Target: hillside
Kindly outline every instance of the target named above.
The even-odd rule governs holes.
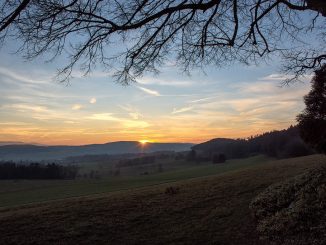
[[[242,158],[257,154],[263,154],[271,157],[282,158],[286,158],[303,156],[315,153],[301,138],[298,127],[296,126],[291,126],[287,129],[281,130],[276,130],[257,135],[244,139],[236,139],[218,138],[193,146],[192,149],[196,151],[199,157],[211,159],[214,154],[224,154],[227,159],[236,158]]]
[[[161,161],[161,166],[164,171],[158,171],[157,164],[150,166],[140,166],[140,171],[137,171],[139,167],[121,168],[119,176],[110,175],[110,167],[106,168],[97,168],[101,173],[101,178],[79,178],[74,180],[65,179],[67,180],[30,179],[8,180],[0,180],[0,208],[5,207],[59,199],[81,196],[91,195],[148,186],[206,176],[219,174],[252,166],[264,164],[272,159],[261,156],[257,156],[245,159],[228,160],[226,163],[220,164],[204,163],[198,164],[185,161],[177,161],[166,159]],[[93,168],[95,163],[91,163],[80,171],[86,172],[89,167]],[[146,176],[141,173],[147,172]]]
[[[11,145],[16,145],[25,144],[23,142],[17,141],[0,141],[0,146]]]
[[[16,161],[23,160],[37,161],[42,160],[57,160],[62,159],[67,157],[85,155],[90,154],[94,155],[101,154],[113,154],[136,153],[147,153],[159,151],[188,151],[193,144],[187,143],[148,143],[144,146],[140,145],[140,143],[135,141],[122,141],[120,142],[114,142],[103,144],[97,144],[78,146],[50,146],[28,145],[21,144],[17,145],[10,145],[0,146],[0,160],[12,160]]]
[[[11,208],[0,209],[0,223],[5,225],[0,226],[2,243],[23,244],[147,244],[266,244],[258,239],[256,224],[251,215],[249,208],[250,201],[270,185],[313,168],[326,164],[326,157],[319,155],[275,161],[214,176],[198,178],[134,190],[124,191],[107,194],[84,197]],[[171,186],[179,188],[178,194],[170,195],[165,193],[166,188]]]

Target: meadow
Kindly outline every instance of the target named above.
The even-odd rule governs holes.
[[[147,175],[140,175],[138,169],[128,168],[123,168],[120,176],[111,176],[105,173],[112,167],[109,164],[107,169],[102,165],[100,169],[93,163],[83,164],[81,171],[89,171],[93,169],[97,171],[101,171],[105,174],[100,179],[53,180],[0,180],[0,207],[4,207],[48,201],[58,199],[98,194],[103,193],[130,189],[167,183],[194,178],[225,173],[226,172],[261,164],[264,164],[272,159],[261,155],[243,159],[239,159],[229,160],[222,164],[213,164],[210,162],[205,162],[198,164],[192,162],[182,161],[173,161],[169,160],[161,162],[165,172],[153,172],[157,165],[151,166],[147,166],[141,170],[151,173]]]
[[[273,161],[257,162],[244,167],[237,161],[229,165],[229,169],[224,166],[210,166],[217,169],[215,174],[208,172],[209,166],[203,166],[211,176],[196,177],[194,173],[199,173],[199,167],[189,169],[188,175],[193,178],[176,181],[177,176],[180,180],[186,176],[185,171],[170,177],[168,181],[172,182],[139,188],[100,194],[13,207],[0,208],[0,223],[5,225],[0,226],[1,239],[4,244],[166,244],[234,244],[251,245],[268,243],[259,239],[259,235],[256,230],[256,223],[249,208],[250,201],[270,185],[302,173],[307,170],[326,165],[326,157],[321,155],[310,156]],[[178,192],[172,195],[165,192],[168,187],[178,188]]]

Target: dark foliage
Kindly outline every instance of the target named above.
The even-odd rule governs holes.
[[[312,88],[310,92],[304,97],[304,101],[306,106],[305,110],[300,114],[298,115],[297,119],[299,123],[299,127],[301,136],[308,144],[315,148],[318,152],[326,153],[326,64],[323,67],[315,72],[315,75],[312,81]]]
[[[118,157],[114,155],[102,154],[97,154],[95,155],[90,155],[74,156],[65,158],[64,161],[68,163],[72,163],[79,162],[79,163],[84,162],[98,162],[109,161]],[[120,156],[119,154],[118,156]]]
[[[227,139],[219,138],[194,146],[193,149],[197,154],[197,158],[203,158],[208,157],[214,161],[214,155],[223,153],[227,159],[248,157],[252,155],[263,154],[273,157],[280,158],[295,157],[308,155],[313,153],[312,149],[300,138],[298,127],[296,126],[292,126],[285,130],[268,132],[260,135],[253,136],[247,139]]]
[[[0,162],[0,179],[75,179],[79,169],[75,166],[64,166],[53,163],[49,164],[32,163],[28,164],[19,164],[12,162]]]
[[[155,163],[156,159],[156,157],[154,156],[146,156],[137,158],[130,159],[126,159],[120,160],[117,166],[119,167],[123,167],[136,166],[150,164]]]
[[[257,223],[257,229],[261,236],[275,245],[291,244],[295,245],[318,244],[326,244],[326,238],[325,234],[326,226],[326,167],[318,167],[292,178],[283,181],[270,186],[256,197],[253,200],[250,205],[253,215],[256,219]]]
[[[196,152],[193,148],[188,154],[186,158],[187,161],[193,161],[197,159]]]
[[[217,163],[224,163],[226,160],[225,154],[214,154],[212,158],[212,162],[216,164]]]
[[[179,187],[175,187],[171,186],[172,187],[167,187],[165,191],[165,194],[172,195],[178,194],[180,192],[180,188]]]

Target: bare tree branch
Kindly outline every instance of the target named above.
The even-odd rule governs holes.
[[[208,65],[224,66],[237,62],[248,64],[263,62],[272,55],[281,55],[286,63],[283,70],[294,75],[294,79],[321,66],[325,61],[326,48],[325,41],[326,2],[315,0],[152,0],[49,0],[32,0],[13,1],[0,1],[0,33],[4,39],[10,26],[13,31],[12,36],[23,41],[21,51],[27,59],[33,59],[39,55],[50,54],[50,61],[59,55],[69,54],[70,62],[59,71],[62,81],[68,80],[77,66],[87,74],[97,65],[101,64],[108,70],[115,69],[117,81],[126,85],[147,72],[157,72],[167,59],[173,59],[186,73],[195,67],[204,67]],[[311,34],[317,38],[310,42],[306,37]]]

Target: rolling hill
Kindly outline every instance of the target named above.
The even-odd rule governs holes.
[[[290,126],[289,128],[282,130],[276,130],[257,135],[244,139],[239,139],[217,138],[196,145],[191,148],[199,154],[197,155],[208,158],[212,158],[212,155],[223,153],[228,159],[235,158],[242,158],[257,154],[263,154],[271,157],[284,158],[296,157],[303,156],[315,153],[313,149],[302,140],[299,130],[297,126]]]
[[[134,141],[122,141],[120,142],[114,142],[103,144],[97,144],[78,146],[43,146],[26,144],[12,145],[6,145],[0,146],[0,160],[12,160],[16,161],[23,160],[37,161],[44,160],[59,160],[67,157],[85,155],[110,154],[139,153],[146,153],[162,151],[187,151],[194,145],[189,143],[146,143],[146,145],[142,145],[138,142]]]

